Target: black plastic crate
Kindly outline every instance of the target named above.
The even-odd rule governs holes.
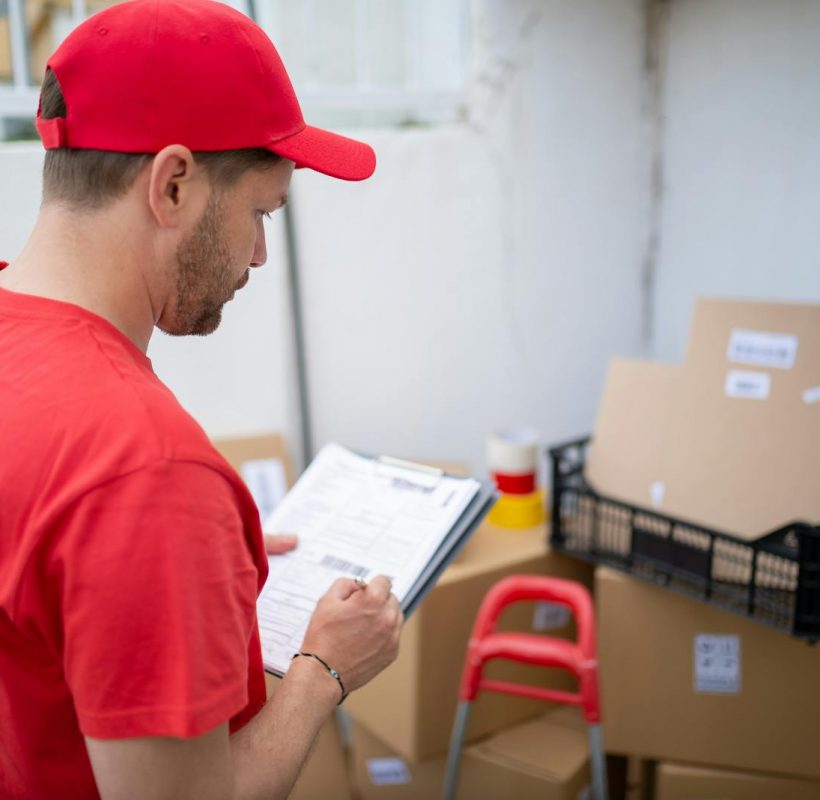
[[[820,636],[820,527],[795,521],[752,542],[599,494],[583,477],[589,437],[550,448],[552,471],[552,516],[550,540],[552,548],[596,564],[604,564],[788,632],[814,644]]]

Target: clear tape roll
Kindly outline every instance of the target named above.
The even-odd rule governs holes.
[[[493,433],[487,438],[487,460],[490,471],[510,475],[519,475],[537,471],[539,439],[537,432],[528,428],[499,430]]]

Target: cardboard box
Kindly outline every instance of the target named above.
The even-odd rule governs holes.
[[[467,800],[573,800],[582,796],[590,781],[587,732],[578,712],[573,709],[563,709],[557,712],[552,712],[502,732],[466,749],[463,755],[458,797]]]
[[[349,784],[347,757],[335,719],[331,718],[323,727],[292,791],[288,796],[290,800],[326,800],[331,797],[335,800],[354,800]],[[280,679],[266,673],[266,682],[269,697],[276,689]]]
[[[820,306],[709,300],[700,300],[696,307],[679,396],[674,403],[661,468],[666,487],[662,509],[668,513],[753,540],[794,520],[820,522],[820,493],[817,486],[820,464]]]
[[[820,795],[820,783],[810,782],[779,776],[748,772],[721,770],[667,762],[662,762],[656,767],[655,800],[749,800],[816,800]]]
[[[595,581],[605,743],[608,751],[621,754],[820,778],[818,747],[820,740],[820,649],[757,623],[606,568],[598,568]]]
[[[346,702],[348,713],[405,758],[417,763],[447,752],[467,643],[481,601],[490,587],[507,575],[521,573],[561,576],[591,585],[591,567],[547,550],[547,532],[543,526],[523,531],[502,530],[486,524],[479,529],[406,624],[397,661],[366,686],[351,695]],[[485,692],[475,703],[468,732],[468,742],[544,712],[544,705],[536,701]],[[507,610],[501,620],[501,629],[533,630],[533,624],[549,635],[575,635],[560,607],[538,607],[524,602]],[[564,673],[508,662],[491,662],[485,673],[488,677],[572,689],[576,683]]]
[[[356,800],[425,800],[441,797],[446,767],[446,756],[417,763],[409,763],[377,737],[360,724],[354,724],[352,728],[350,756],[351,770],[351,783]]]

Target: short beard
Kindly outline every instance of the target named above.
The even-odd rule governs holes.
[[[176,303],[172,328],[162,328],[167,333],[177,336],[190,335],[204,336],[216,331],[221,321],[222,309],[236,287],[230,283],[230,250],[221,232],[220,223],[222,217],[220,197],[215,191],[211,196],[206,208],[192,233],[179,246],[176,253],[177,266]]]

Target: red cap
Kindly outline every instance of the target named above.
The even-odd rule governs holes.
[[[375,153],[367,144],[306,125],[289,78],[275,47],[262,29],[242,13],[214,0],[131,0],[98,12],[75,29],[47,62],[61,85],[67,108],[66,119],[37,119],[38,131],[46,148],[95,149],[127,153],[154,153],[171,144],[182,144],[194,152],[263,147],[296,163],[334,177],[350,180],[367,179],[375,169]]]

